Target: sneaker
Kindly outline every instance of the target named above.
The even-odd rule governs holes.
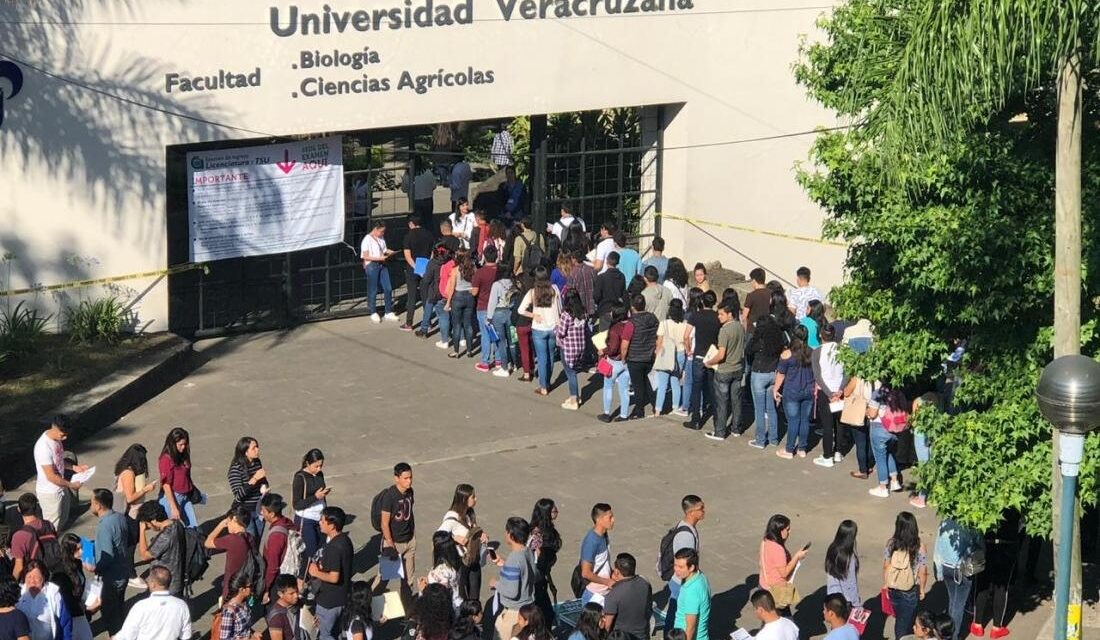
[[[926,508],[927,505],[926,500],[924,497],[918,495],[916,496],[912,496],[909,500],[910,505],[916,508],[921,509]]]
[[[392,312],[391,312],[384,314],[383,319],[387,321],[399,321],[399,317],[394,313]]]
[[[499,368],[502,366],[502,362],[499,360],[494,360],[493,364],[491,365],[495,368]]]
[[[413,329],[411,325],[405,324],[399,325],[399,329],[404,332],[411,332]]]
[[[799,450],[798,452],[797,450],[797,456],[800,458],[805,458],[807,457],[807,453],[803,450]]]
[[[146,581],[139,577],[136,577],[129,579],[128,584],[131,588],[141,590],[147,589]]]
[[[490,371],[490,368],[488,364],[481,362],[479,362],[474,366],[477,371],[485,373]]]
[[[890,493],[886,486],[880,485],[868,490],[869,494],[876,497],[885,498],[889,497]]]
[[[989,636],[993,639],[1003,638],[1010,635],[1010,630],[1006,627],[993,627],[990,632]]]
[[[443,340],[438,340],[440,341],[435,342],[435,346],[438,348],[442,349],[446,349],[450,346],[448,342]]]
[[[419,328],[415,330],[414,335],[419,338],[425,338],[427,337],[427,333],[423,330]]]
[[[841,463],[844,459],[844,455],[838,452],[834,453],[833,460],[834,463]]]
[[[902,486],[897,479],[891,479],[890,482],[889,488],[891,492],[899,492],[902,490]]]
[[[579,404],[577,400],[572,398],[568,398],[560,405],[563,409],[575,411],[579,409]]]
[[[702,426],[691,420],[682,423],[683,427],[690,430],[701,430]]]
[[[376,323],[380,323],[382,322],[382,318],[379,314],[375,313],[370,315],[370,318],[372,322]]]
[[[719,435],[712,431],[709,431],[703,435],[709,439],[719,441],[724,441],[726,438],[726,436]]]
[[[751,447],[763,450],[766,446],[765,444],[754,440],[750,440],[747,444]]]
[[[827,458],[823,456],[819,456],[812,460],[814,464],[822,467],[831,468],[835,464],[833,458]]]
[[[777,457],[784,459],[793,459],[794,455],[790,452],[784,449],[777,449],[776,453]]]
[[[857,479],[864,480],[869,478],[869,473],[865,473],[857,471],[850,471],[849,473],[850,477]]]
[[[970,627],[970,635],[978,637],[982,637],[985,635],[984,628],[982,625],[976,623],[972,623]]]
[[[604,423],[610,423],[612,420],[612,416],[608,414],[603,413],[598,415],[597,418],[600,421]]]
[[[743,432],[735,429],[732,429],[729,435],[732,437],[737,438],[738,438],[742,436]]]
[[[671,414],[676,416],[683,417],[689,417],[689,412],[682,408],[676,408],[671,411]]]
[[[510,373],[506,368],[501,367],[494,370],[492,374],[497,377],[506,378],[510,377]]]
[[[465,339],[461,339],[459,345],[460,343],[460,348],[465,348],[467,345],[467,340]]]

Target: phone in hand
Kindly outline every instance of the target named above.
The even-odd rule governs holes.
[[[812,541],[809,541],[811,542],[807,542],[802,548],[802,551],[807,551],[812,545]]]
[[[488,547],[486,554],[488,559],[493,562],[496,562],[498,558],[498,555],[494,549]]]

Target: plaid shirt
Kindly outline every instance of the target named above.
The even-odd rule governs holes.
[[[562,361],[569,365],[571,369],[576,369],[584,353],[586,346],[586,322],[584,318],[575,318],[567,311],[563,311],[555,331],[557,342],[562,354]]]
[[[248,640],[251,636],[251,615],[249,609],[244,605],[230,602],[223,608],[219,626],[221,640]]]
[[[495,135],[491,143],[490,156],[492,163],[501,166],[511,165],[514,148],[514,144],[510,132],[506,130],[502,130]]]
[[[594,283],[597,273],[590,265],[583,263],[574,266],[567,279],[567,287],[577,291],[584,305],[587,314],[591,316],[595,313],[595,308],[593,296],[594,288]]]

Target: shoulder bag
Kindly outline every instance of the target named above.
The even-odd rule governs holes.
[[[771,593],[777,609],[786,609],[799,603],[802,599],[795,585],[789,581],[784,581],[764,588]],[[760,556],[761,582],[761,586],[767,581],[763,550],[763,545],[761,545]]]

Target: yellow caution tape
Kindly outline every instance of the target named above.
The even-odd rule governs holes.
[[[692,218],[672,214],[662,213],[658,213],[660,217],[671,220],[676,220],[686,222],[693,224],[719,227],[734,230],[787,239],[839,247],[848,247],[845,243],[804,236],[783,233],[731,224]]]
[[[68,282],[50,285],[4,291],[0,291],[0,296],[6,296],[21,295],[47,291],[52,291],[90,286],[128,280],[164,276],[199,269],[203,270],[204,274],[208,274],[210,269],[204,264],[190,263],[159,270],[100,278]]]

